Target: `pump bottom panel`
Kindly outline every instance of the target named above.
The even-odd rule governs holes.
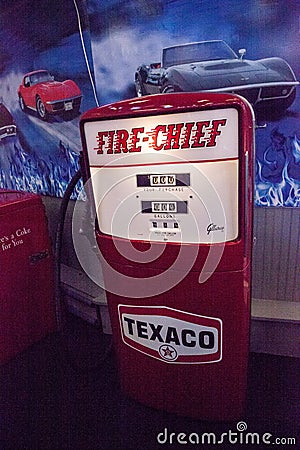
[[[180,282],[166,292],[146,298],[127,298],[107,292],[115,346],[122,385],[125,393],[144,404],[160,409],[186,416],[215,421],[233,421],[242,417],[246,394],[250,306],[249,269],[230,272],[215,272],[204,284],[199,284],[197,272],[191,272]],[[146,277],[152,274],[147,271]]]

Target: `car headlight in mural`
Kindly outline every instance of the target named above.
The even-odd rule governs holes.
[[[262,59],[254,61],[244,59],[245,49],[239,50],[239,57],[223,40],[214,40],[174,46],[163,49],[162,63],[153,63],[149,65],[142,65],[138,67],[135,76],[136,91],[138,96],[149,94],[173,92],[188,92],[199,91],[236,93],[246,98],[255,108],[266,107],[271,109],[276,108],[283,110],[287,109],[295,99],[298,82],[293,71],[286,61],[277,57]]]
[[[18,94],[20,107],[24,112],[28,109],[35,110],[41,119],[46,120],[50,114],[56,114],[71,111],[75,114],[79,114],[82,95],[80,90],[76,83],[72,80],[56,81],[54,79],[47,70],[37,70],[24,75],[22,82],[18,89]]]
[[[4,140],[3,139],[11,136],[15,136],[17,131],[15,123],[13,118],[11,114],[4,104],[0,101],[0,140]]]

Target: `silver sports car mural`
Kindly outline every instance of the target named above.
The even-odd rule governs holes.
[[[157,93],[205,91],[210,92],[224,92],[235,93],[243,96],[256,108],[286,110],[294,101],[296,94],[296,86],[299,84],[292,69],[286,61],[277,57],[267,58],[254,61],[244,59],[245,49],[239,49],[239,57],[223,40],[212,40],[168,47],[163,49],[162,62],[144,64],[138,67],[135,76],[136,91],[138,96]]]

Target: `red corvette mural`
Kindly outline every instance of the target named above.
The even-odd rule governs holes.
[[[82,95],[80,90],[76,83],[71,80],[59,81],[55,81],[53,76],[46,70],[37,70],[24,75],[22,82],[18,89],[18,94],[20,107],[25,113],[27,109],[35,110],[42,120],[47,120],[49,115],[72,111],[75,115],[79,113]]]

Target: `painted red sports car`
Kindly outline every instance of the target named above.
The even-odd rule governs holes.
[[[82,95],[80,89],[74,81],[70,80],[66,80],[62,82],[55,81],[53,76],[46,70],[37,70],[24,75],[22,82],[18,89],[19,105],[24,112],[28,109],[35,110],[41,119],[46,120],[50,114],[56,114],[69,111],[73,111],[75,115],[79,113]]]

